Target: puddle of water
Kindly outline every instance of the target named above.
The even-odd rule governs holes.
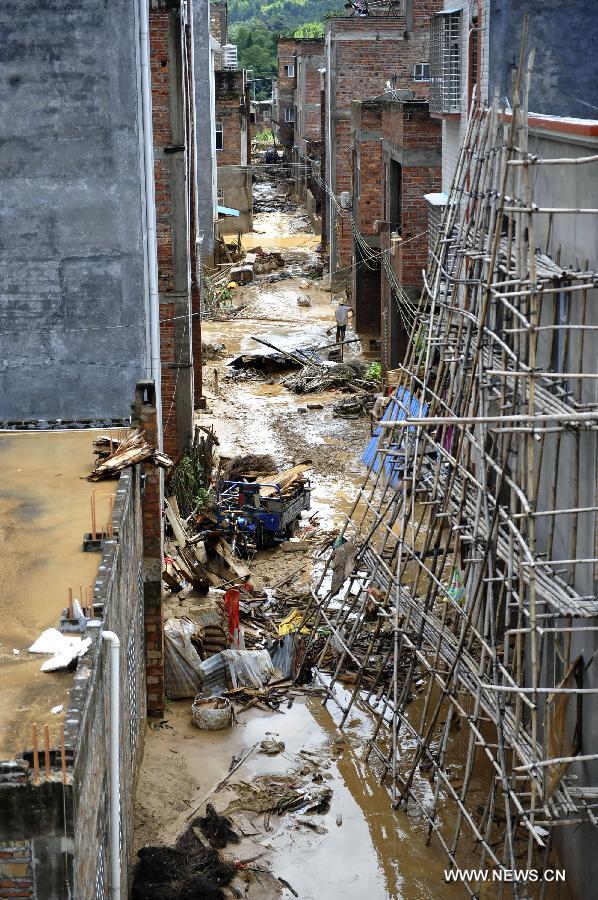
[[[186,764],[185,780],[196,785],[196,793],[187,799],[194,806],[226,774],[231,756],[241,757],[257,742],[272,735],[285,743],[285,753],[272,757],[254,752],[232,777],[230,782],[247,781],[261,775],[291,774],[300,770],[306,761],[298,754],[302,749],[316,754],[326,781],[333,791],[331,811],[309,817],[326,828],[327,834],[317,835],[307,829],[294,827],[294,815],[288,814],[272,822],[272,835],[284,829],[271,844],[276,850],[267,858],[274,874],[286,879],[304,900],[338,897],[361,900],[366,896],[372,900],[425,900],[439,897],[454,898],[461,896],[458,890],[443,884],[444,858],[436,847],[425,848],[423,834],[404,813],[392,811],[387,791],[379,783],[372,768],[364,763],[360,751],[372,727],[365,712],[357,712],[344,733],[339,732],[330,711],[316,699],[298,700],[282,714],[255,713],[241,714],[239,723],[230,730],[211,734],[197,731],[190,723],[189,704],[183,700],[172,705],[167,717],[173,732],[149,732],[146,743],[146,764],[151,767],[162,751],[172,755],[160,772],[166,787],[180,769],[178,756],[184,752]],[[160,829],[160,840],[173,841],[184,826],[191,810],[187,807],[176,820]],[[226,794],[215,793],[211,799],[221,809],[234,796],[226,789]],[[338,740],[347,741],[341,753],[336,752]]]
[[[87,430],[74,432],[54,432],[0,435],[0,460],[2,468],[2,484],[0,488],[0,579],[3,589],[0,599],[0,680],[2,691],[0,710],[0,758],[8,758],[31,744],[31,724],[35,722],[57,726],[62,717],[50,715],[51,707],[67,704],[72,675],[68,673],[43,673],[39,671],[44,658],[30,655],[26,650],[45,628],[58,626],[61,612],[68,602],[67,592],[70,585],[76,598],[80,593],[79,587],[92,585],[96,577],[100,556],[96,553],[84,553],[82,549],[83,532],[90,530],[90,500],[92,489],[96,490],[98,521],[108,520],[109,496],[114,494],[114,481],[92,485],[80,477],[93,468],[92,442],[97,432]]]

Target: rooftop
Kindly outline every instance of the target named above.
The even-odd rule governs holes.
[[[68,587],[72,587],[74,596],[79,597],[95,581],[101,554],[82,552],[82,536],[90,527],[92,489],[96,494],[98,529],[109,517],[109,496],[114,494],[114,481],[92,485],[82,477],[92,469],[94,460],[92,443],[95,437],[107,431],[87,430],[16,433],[0,432],[0,465],[2,472],[0,491],[0,580],[3,588],[0,598],[0,680],[3,701],[0,707],[0,760],[13,758],[32,745],[32,723],[38,723],[38,734],[45,724],[50,726],[51,747],[58,745],[58,733],[68,704],[72,675],[68,672],[41,673],[40,666],[49,657],[29,654],[28,648],[46,628],[58,627],[62,611],[68,605]],[[64,707],[60,714],[52,714],[51,709],[60,706]]]

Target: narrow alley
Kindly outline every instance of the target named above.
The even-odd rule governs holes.
[[[598,156],[596,4],[438,0],[2,0],[0,11],[2,249],[0,267],[0,688],[0,900],[457,900],[586,900],[598,879]]]
[[[343,731],[337,727],[341,715],[317,693],[298,696],[272,713],[253,709],[239,714],[235,727],[220,732],[199,732],[191,723],[189,700],[169,701],[164,720],[148,729],[136,803],[136,845],[173,844],[194,817],[205,813],[205,796],[226,776],[232,764],[250,754],[231,779],[236,782],[264,777],[272,786],[280,775],[322,782],[332,790],[328,811],[308,816],[289,813],[271,817],[258,816],[249,832],[252,837],[221,851],[223,857],[235,861],[251,858],[224,894],[254,898],[297,895],[302,900],[339,896],[359,900],[364,897],[417,899],[460,896],[459,888],[444,884],[444,854],[424,844],[425,826],[417,813],[392,811],[389,792],[381,784],[374,765],[365,763],[365,749],[373,721],[365,708],[355,708]],[[221,460],[258,453],[271,454],[280,470],[307,459],[312,490],[310,520],[318,525],[306,551],[286,553],[280,548],[261,550],[250,562],[252,582],[267,589],[284,579],[292,597],[309,591],[322,567],[321,556],[339,532],[356,497],[365,470],[361,457],[370,438],[370,416],[349,420],[334,416],[332,409],[340,395],[334,391],[305,395],[294,395],[280,383],[280,375],[248,377],[228,364],[241,354],[260,351],[255,336],[283,349],[329,345],[335,305],[322,277],[312,278],[306,289],[304,272],[322,269],[317,240],[301,208],[285,201],[280,181],[258,186],[269,210],[255,215],[254,233],[243,238],[248,252],[256,245],[283,253],[285,267],[275,275],[258,275],[253,282],[234,291],[234,306],[240,310],[234,317],[203,322],[203,345],[224,346],[217,359],[205,363],[204,386],[208,409],[198,417],[198,424],[216,429]],[[165,615],[199,617],[204,602],[192,589],[167,600]],[[265,738],[283,742],[285,750],[275,757],[249,751]],[[208,798],[220,813],[234,796],[225,786]],[[417,785],[423,803],[433,792],[424,776]],[[308,294],[310,306],[299,306],[296,298]],[[360,351],[351,348],[351,357],[364,359]]]

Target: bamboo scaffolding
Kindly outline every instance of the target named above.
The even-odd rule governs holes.
[[[321,622],[329,629],[318,665],[334,656],[329,679],[316,675],[326,689],[325,703],[334,702],[342,712],[341,728],[355,704],[364,705],[374,717],[365,757],[378,765],[395,807],[414,805],[426,823],[427,842],[438,840],[453,865],[471,865],[471,846],[479,848],[480,864],[513,870],[525,857],[528,868],[549,866],[553,828],[583,823],[596,829],[598,755],[573,746],[568,730],[554,743],[545,720],[549,705],[566,704],[574,720],[574,701],[598,692],[582,681],[561,683],[576,658],[575,638],[593,639],[598,602],[589,585],[597,561],[587,528],[598,501],[584,489],[583,453],[595,447],[598,409],[594,392],[595,326],[590,321],[589,291],[598,287],[598,276],[574,259],[568,267],[548,255],[555,216],[598,211],[535,203],[532,174],[538,166],[593,163],[597,158],[542,160],[528,153],[527,102],[534,54],[524,62],[523,48],[508,117],[495,100],[488,110],[473,104],[440,232],[431,253],[418,306],[407,299],[394,274],[388,276],[397,306],[410,338],[395,394],[398,414],[380,424],[373,461],[341,534],[356,546],[354,569],[340,597],[324,587],[336,556],[331,551],[304,615],[313,635]],[[424,809],[417,785],[424,772],[431,772],[432,794]],[[334,688],[347,668],[357,674],[348,698]],[[459,750],[460,785],[454,786],[455,729],[463,731],[463,750]],[[551,213],[549,232],[539,236],[537,212]],[[366,618],[372,591],[378,602],[375,622]],[[526,895],[520,884],[503,886],[514,898]],[[584,761],[573,785],[568,767]],[[558,485],[566,465],[566,489]],[[593,666],[596,653],[583,662]]]

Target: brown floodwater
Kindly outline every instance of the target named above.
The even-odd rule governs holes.
[[[372,767],[365,763],[363,749],[371,727],[367,714],[356,710],[343,734],[336,728],[333,708],[324,707],[318,699],[298,700],[284,714],[255,712],[240,715],[238,724],[231,729],[214,733],[200,732],[191,725],[187,701],[173,702],[167,714],[168,732],[149,732],[146,753],[147,776],[153,784],[158,775],[158,747],[166,751],[166,760],[160,764],[160,779],[168,793],[176,792],[176,778],[181,784],[180,753],[185,755],[185,777],[200,786],[179,815],[160,831],[160,840],[173,841],[186,824],[191,810],[227,772],[232,755],[239,759],[257,742],[271,736],[285,743],[285,753],[273,757],[253,752],[230,780],[234,782],[249,781],[257,776],[298,773],[307,760],[299,751],[312,753],[333,792],[330,811],[308,817],[326,830],[326,834],[315,834],[305,828],[298,828],[293,813],[271,821],[272,849],[265,858],[275,875],[289,882],[302,900],[336,900],[339,896],[351,900],[430,900],[441,897],[449,900],[462,896],[458,888],[443,883],[444,856],[436,846],[425,847],[425,830],[404,812],[393,812],[387,791],[380,784]],[[235,794],[226,788],[210,797],[217,809],[224,809]],[[165,801],[161,795],[156,800],[156,807]]]
[[[108,521],[109,497],[114,494],[114,482],[101,482],[94,485],[81,478],[94,466],[92,442],[98,431],[82,430],[58,432],[0,433],[0,578],[3,588],[0,598],[0,686],[3,695],[0,710],[0,759],[10,758],[31,745],[31,724],[50,725],[53,745],[57,741],[58,729],[63,717],[49,712],[55,706],[67,707],[72,675],[66,672],[42,673],[39,668],[46,657],[29,654],[27,649],[46,628],[58,626],[62,610],[67,605],[69,585],[76,598],[95,581],[100,557],[98,553],[85,553],[82,549],[83,532],[90,530],[90,496],[95,488],[98,523]]]
[[[302,900],[343,897],[352,900],[393,898],[409,900],[461,896],[460,890],[444,883],[445,856],[436,844],[425,847],[425,830],[418,819],[392,809],[388,791],[381,784],[374,768],[364,761],[364,746],[374,724],[370,712],[355,708],[343,733],[337,729],[338,709],[314,699],[299,700],[283,714],[246,713],[232,730],[215,734],[198,733],[190,723],[188,703],[172,703],[167,715],[172,732],[148,732],[141,819],[159,830],[160,840],[173,841],[186,822],[188,807],[166,821],[162,812],[167,795],[182,777],[200,789],[185,802],[198,801],[226,772],[232,755],[239,756],[265,736],[275,732],[286,744],[286,754],[272,758],[253,753],[232,780],[248,779],[258,775],[293,771],[301,766],[300,749],[316,753],[326,769],[334,795],[330,812],[316,818],[328,831],[324,836],[294,827],[294,817],[285,817],[272,828],[277,835],[269,862],[275,875],[287,879]],[[240,352],[261,349],[251,336],[259,336],[284,349],[328,344],[334,323],[334,301],[319,279],[303,289],[299,284],[301,273],[294,268],[290,277],[270,283],[265,277],[235,291],[234,302],[246,305],[237,319],[202,323],[203,340],[226,345],[224,358],[206,363],[204,374],[209,411],[200,420],[215,427],[223,456],[260,452],[271,453],[280,466],[311,457],[312,508],[323,531],[343,527],[354,503],[366,471],[360,458],[371,435],[368,419],[349,421],[334,417],[331,406],[340,398],[336,392],[305,396],[292,394],[279,383],[225,381],[228,361]],[[284,250],[318,243],[314,236],[294,233],[289,214],[265,214],[256,217],[256,233],[243,240],[246,246],[257,244]],[[432,790],[424,777],[416,782],[423,802],[431,801]],[[165,790],[154,800],[151,789],[159,770]],[[312,306],[300,307],[296,302],[299,294],[308,294]],[[219,380],[219,396],[214,393],[215,369]],[[340,754],[335,743],[341,737],[346,742]],[[308,402],[322,404],[322,409],[307,409]],[[223,808],[226,801],[216,794],[213,800]],[[308,252],[305,263],[312,264],[317,257]]]
[[[269,851],[256,864],[267,863],[276,877],[285,879],[301,900],[446,900],[467,895],[462,887],[445,883],[446,856],[435,835],[426,847],[427,829],[419,808],[410,802],[408,811],[393,810],[388,790],[381,785],[375,758],[365,761],[366,745],[374,726],[372,711],[359,702],[353,706],[343,732],[337,728],[342,714],[333,703],[299,696],[290,710],[284,704],[278,714],[254,710],[241,713],[234,728],[215,733],[201,732],[191,725],[189,700],[168,704],[165,727],[148,730],[136,808],[136,842],[172,842],[186,826],[194,808],[203,806],[207,795],[229,771],[229,766],[262,739],[273,736],[285,742],[285,753],[272,757],[252,752],[230,782],[249,781],[257,776],[297,773],[306,762],[300,751],[312,753],[333,792],[330,811],[308,817],[326,830],[320,835],[298,825],[296,815],[273,816],[265,844]],[[204,372],[209,411],[199,421],[215,426],[222,454],[270,452],[280,466],[312,457],[312,508],[322,529],[341,528],[353,505],[366,472],[360,458],[370,436],[368,420],[345,421],[334,417],[331,408],[338,394],[295,396],[278,383],[224,381],[228,361],[237,353],[259,348],[250,336],[262,336],[283,348],[327,343],[335,309],[329,292],[317,281],[304,292],[299,285],[300,271],[273,283],[264,278],[235,292],[235,302],[247,304],[240,317],[226,322],[203,322],[203,340],[226,344],[227,356],[206,365]],[[243,244],[296,250],[304,241],[312,249],[318,239],[300,232],[288,212],[256,215],[256,231]],[[451,732],[446,763],[456,790],[460,788],[468,736],[467,727]],[[478,752],[471,785],[473,795],[483,806],[490,774],[486,758]],[[418,770],[411,786],[421,808],[432,809],[434,785]],[[399,737],[398,771],[407,775],[416,744],[404,729]],[[442,795],[436,815],[450,836],[455,824],[455,806]],[[480,852],[465,827],[461,843],[462,858],[477,867]],[[226,786],[209,797],[219,811],[223,811],[236,794]],[[417,727],[424,707],[425,693],[420,693],[409,707],[409,718]],[[371,513],[361,500],[355,518],[371,521]],[[299,307],[295,301],[299,293],[309,293],[311,307]],[[334,690],[344,706],[348,692],[338,683]],[[485,884],[482,896],[496,898],[498,892]],[[219,372],[219,397],[214,394],[214,368]],[[322,409],[307,409],[307,402],[322,403]],[[263,553],[276,567],[276,552]],[[410,564],[405,575],[415,579],[416,569]],[[313,264],[315,254],[306,251],[305,261]],[[428,519],[416,542],[422,545]]]

